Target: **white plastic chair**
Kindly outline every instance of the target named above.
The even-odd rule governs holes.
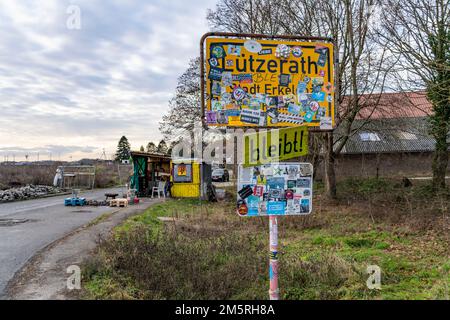
[[[157,187],[153,187],[152,190],[152,198],[154,198],[154,193],[157,192],[158,196],[159,199],[162,192],[163,197],[165,198],[165,192],[164,188],[165,186],[165,182],[163,181],[159,181]]]

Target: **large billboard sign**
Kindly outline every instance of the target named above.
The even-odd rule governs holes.
[[[300,41],[283,39],[277,40],[268,40],[249,38],[206,37],[203,60],[204,81],[202,81],[202,88],[206,94],[206,99],[203,103],[203,114],[205,123],[210,126],[245,127],[284,127],[301,126],[316,127],[326,131],[334,128],[335,103],[334,98],[334,47],[331,41]]]
[[[239,166],[238,181],[237,211],[240,216],[301,215],[306,215],[312,213],[313,171],[313,166],[309,163],[285,162],[283,163],[274,163],[251,167]]]

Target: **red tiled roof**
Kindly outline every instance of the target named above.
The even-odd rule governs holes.
[[[425,92],[405,92],[403,93],[387,93],[367,95],[360,96],[360,103],[366,104],[357,115],[357,119],[365,119],[369,118],[373,119],[394,118],[408,118],[425,117],[431,114],[432,110],[432,105],[428,100]],[[347,102],[350,97],[345,97],[340,109],[341,115],[345,114]]]

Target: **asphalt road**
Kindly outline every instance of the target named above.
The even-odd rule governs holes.
[[[105,213],[113,211],[113,208],[107,207],[64,207],[64,201],[65,196],[61,196],[25,201],[0,204],[0,299],[5,299],[4,290],[7,284],[13,277],[16,272],[36,253],[51,243],[61,238],[72,231],[86,224]],[[82,192],[80,196],[90,199],[104,199],[105,192],[114,192],[122,194],[122,188],[114,188]],[[21,221],[27,220],[26,222],[14,224],[5,223],[5,219],[17,219]]]

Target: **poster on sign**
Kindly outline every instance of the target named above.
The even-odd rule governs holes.
[[[299,41],[292,39],[284,39],[276,40],[221,37],[206,37],[204,50],[202,50],[204,77],[202,88],[206,98],[203,102],[203,114],[207,126],[250,127],[286,127],[301,126],[314,127],[323,130],[331,130],[335,127],[334,78],[334,47],[331,41]],[[221,114],[227,118],[219,119]]]
[[[313,166],[309,163],[285,162],[283,163],[273,163],[250,167],[240,165],[238,169],[238,184],[237,211],[240,216],[259,216],[282,215],[306,215],[312,213],[313,177]]]

